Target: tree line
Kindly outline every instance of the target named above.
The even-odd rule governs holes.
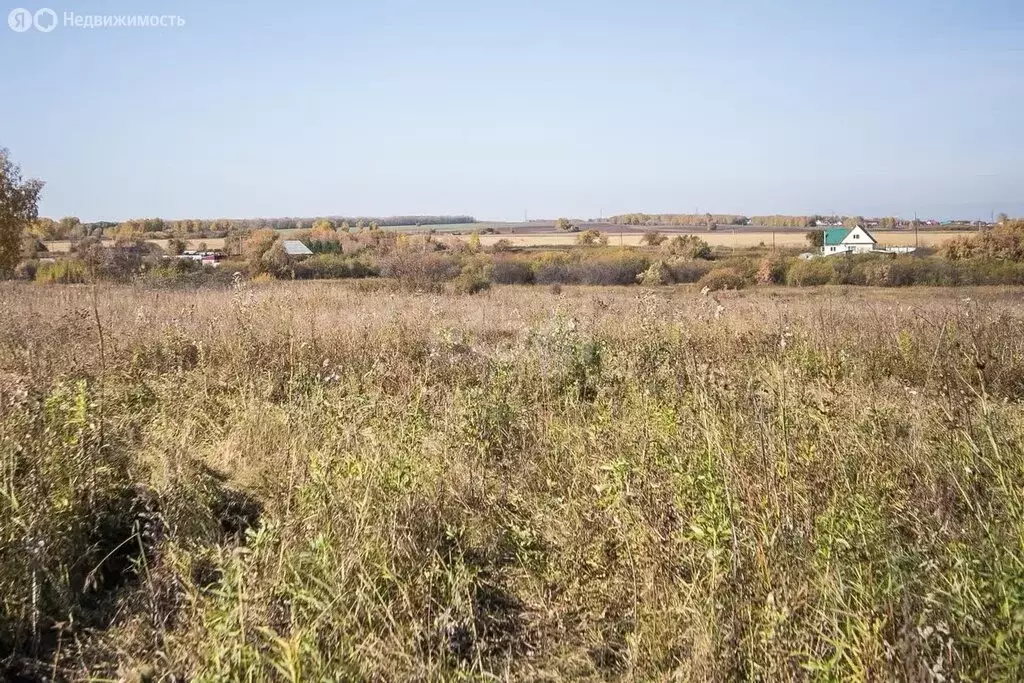
[[[611,224],[633,226],[671,226],[702,227],[714,229],[720,226],[755,226],[769,228],[803,228],[837,226],[849,227],[870,225],[884,230],[891,230],[916,227],[922,225],[922,221],[915,219],[902,219],[891,216],[870,219],[860,215],[849,216],[803,215],[759,215],[749,216],[733,214],[664,214],[630,213],[613,216],[608,219]]]
[[[117,237],[144,236],[162,238],[175,236],[186,237],[221,237],[238,232],[244,233],[264,229],[282,230],[289,229],[307,230],[321,228],[331,229],[392,227],[413,225],[424,226],[451,224],[471,224],[476,222],[475,217],[464,215],[405,215],[386,217],[345,217],[341,216],[310,218],[199,219],[168,220],[160,218],[139,218],[118,222],[104,222],[83,223],[78,217],[66,217],[59,219],[42,217],[33,220],[30,231],[37,238],[46,241],[75,239],[91,236]]]

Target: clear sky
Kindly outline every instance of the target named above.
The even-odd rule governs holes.
[[[631,0],[279,2],[234,3],[184,0],[8,0],[0,9],[53,7],[60,19],[54,31],[17,33],[0,24],[0,142],[28,174],[47,180],[40,213],[97,219],[469,213],[481,219],[607,215],[624,212],[829,213],[988,218],[990,211],[1024,214],[1024,0]],[[168,14],[184,18],[182,28],[79,28],[61,25],[64,11],[98,15]]]

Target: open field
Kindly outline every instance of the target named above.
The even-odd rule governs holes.
[[[725,230],[688,232],[676,230],[662,229],[663,234],[695,234],[712,246],[741,248],[762,246],[771,247],[773,243],[772,231]],[[544,233],[509,233],[481,235],[481,245],[492,245],[503,238],[516,246],[533,247],[544,247],[563,246],[575,244],[579,233],[554,232]],[[871,232],[882,246],[914,246],[915,234],[907,231],[876,231]],[[777,231],[774,235],[774,243],[779,248],[809,248],[804,231]],[[611,245],[637,246],[641,243],[643,232],[616,232],[613,227],[603,231]],[[918,236],[920,246],[928,247],[937,246],[952,238],[969,234],[962,231],[922,232]]]
[[[562,680],[1013,679],[1024,673],[1024,323],[1019,289],[757,289],[704,298],[692,288],[495,288],[477,297],[406,293],[378,284],[293,282],[191,291],[0,284],[0,678],[238,680]]]
[[[475,230],[481,230],[489,226],[503,231],[496,234],[484,234],[479,237],[483,246],[491,246],[500,240],[506,240],[515,246],[528,247],[561,247],[575,244],[579,233],[555,232],[545,232],[535,227],[524,233],[522,226],[514,228],[515,232],[509,232],[508,226],[517,224],[489,224],[480,223],[467,225],[436,226],[441,234],[460,231],[462,239],[468,239],[468,235]],[[764,246],[770,248],[773,243],[773,233],[769,231],[743,230],[694,231],[690,232],[667,229],[661,230],[665,235],[680,234],[695,234],[713,246],[739,248]],[[610,245],[639,246],[644,233],[634,228],[617,232],[614,226],[602,228],[603,234],[608,235]],[[872,233],[882,246],[914,246],[915,234],[905,231],[876,231]],[[779,248],[807,248],[808,244],[803,231],[780,231],[774,232],[774,245]],[[922,247],[935,247],[952,238],[971,233],[961,231],[921,231],[917,239]],[[224,249],[223,238],[187,239],[188,249],[196,249],[205,244],[208,249]],[[63,253],[70,251],[71,242],[66,241],[54,241],[45,243],[50,252]],[[386,228],[390,230],[421,232],[427,231],[425,227],[408,226],[404,228]],[[283,238],[292,238],[298,230],[282,230]],[[169,240],[149,240],[165,249]]]

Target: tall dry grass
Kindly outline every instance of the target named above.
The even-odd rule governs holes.
[[[499,287],[473,297],[392,292],[363,285],[306,282],[182,292],[115,286],[98,288],[2,285],[0,296],[0,666],[7,677],[235,680],[662,679],[1012,679],[1020,676],[1024,654],[1024,412],[1024,319],[1017,290],[761,290],[704,298],[688,290]]]

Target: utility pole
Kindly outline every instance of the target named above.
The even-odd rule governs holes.
[[[918,215],[916,211],[915,212],[914,224],[915,230],[915,249],[919,247],[919,224]]]

